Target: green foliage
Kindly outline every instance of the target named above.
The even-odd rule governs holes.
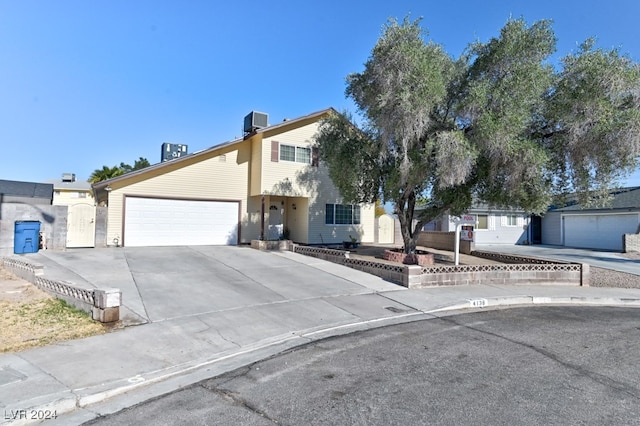
[[[145,168],[150,166],[150,165],[149,161],[145,158],[141,157],[139,157],[139,159],[135,161],[133,166],[124,163],[120,163],[120,167],[123,171],[123,173],[127,173]]]
[[[555,193],[578,190],[586,198],[611,185],[621,176],[636,166],[640,150],[640,73],[637,65],[617,51],[595,50],[593,40],[588,40],[577,53],[566,56],[558,72],[546,61],[555,50],[556,40],[550,21],[539,21],[530,26],[522,19],[508,21],[497,36],[485,43],[475,42],[456,60],[447,55],[441,46],[424,40],[419,21],[403,21],[389,20],[362,71],[348,76],[346,94],[353,99],[365,123],[358,129],[349,113],[336,114],[323,121],[316,140],[330,175],[346,202],[392,201],[399,219],[407,253],[415,248],[415,231],[444,212],[462,214],[476,199],[497,207],[518,207],[533,213],[543,212]],[[415,217],[415,207],[422,199],[428,201]]]
[[[555,182],[557,192],[577,189],[580,202],[587,205],[590,200],[601,199],[616,182],[635,168],[640,151],[640,67],[629,58],[620,54],[617,49],[607,51],[594,48],[595,41],[591,38],[581,45],[577,53],[564,56],[563,68],[558,77],[558,82],[549,101],[549,119],[543,131],[554,136],[545,140],[554,155],[552,166],[557,178]]]
[[[133,166],[125,163],[120,163],[120,166],[112,166],[114,167],[103,166],[102,169],[97,169],[93,172],[88,180],[91,183],[95,183],[117,177],[130,172],[145,168],[150,166],[149,162],[146,158],[140,157],[135,161]]]
[[[124,172],[120,167],[116,166],[111,167],[103,166],[102,169],[97,169],[90,175],[89,180],[90,183],[95,183],[110,179],[122,175]]]

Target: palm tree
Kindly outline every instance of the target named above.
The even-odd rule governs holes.
[[[96,169],[90,176],[88,180],[91,183],[95,183],[113,178],[122,175],[124,172],[122,168],[118,166],[109,167],[104,165],[102,169]]]

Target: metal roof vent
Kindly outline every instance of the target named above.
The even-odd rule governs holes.
[[[244,121],[244,133],[251,133],[259,129],[263,128],[268,127],[268,114],[254,111],[245,116]]]

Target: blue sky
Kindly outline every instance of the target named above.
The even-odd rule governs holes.
[[[596,36],[600,47],[618,47],[640,62],[640,31],[637,26],[640,4],[637,0],[473,1],[341,1],[305,2],[283,1],[228,1],[96,0],[90,1],[0,0],[0,145],[0,179],[42,182],[69,171],[86,180],[93,170],[145,157],[152,163],[159,162],[162,142],[186,143],[192,153],[242,135],[243,116],[253,110],[269,113],[270,125],[329,107],[353,110],[353,105],[344,95],[346,74],[360,72],[388,17],[421,17],[431,39],[443,45],[449,54],[457,57],[470,42],[494,37],[509,17],[524,17],[529,24],[541,19],[552,19],[558,41],[556,59],[569,52],[587,37]],[[640,173],[636,173],[626,184],[640,186]]]

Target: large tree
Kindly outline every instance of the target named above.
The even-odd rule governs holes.
[[[640,149],[640,75],[638,65],[616,50],[597,50],[589,39],[577,52],[565,57],[557,70],[548,62],[555,49],[555,37],[549,21],[541,21],[529,26],[521,19],[508,21],[498,36],[485,43],[473,42],[460,58],[454,59],[438,44],[425,42],[420,22],[406,19],[401,23],[390,19],[362,71],[348,76],[346,94],[355,101],[362,123],[359,127],[348,113],[335,114],[325,120],[316,136],[316,142],[332,179],[347,202],[372,202],[378,198],[393,204],[400,222],[406,253],[415,251],[417,234],[424,224],[446,212],[458,215],[470,208],[473,201],[483,201],[493,206],[517,207],[533,213],[543,213],[555,193],[578,190],[583,200],[593,199],[636,165]],[[416,213],[416,201],[428,199],[428,203]]]

